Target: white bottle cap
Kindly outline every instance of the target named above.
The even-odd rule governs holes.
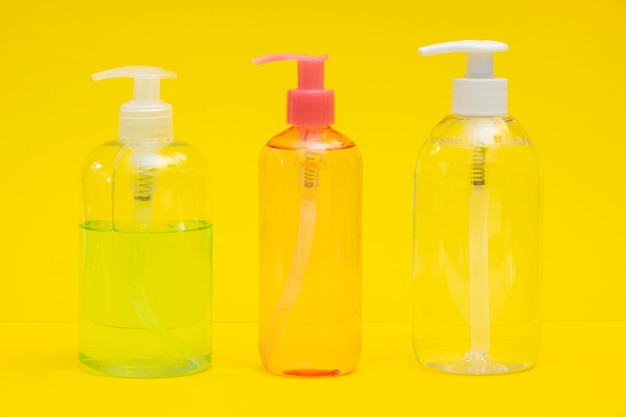
[[[104,71],[91,75],[95,81],[111,78],[134,78],[134,98],[121,106],[120,112],[119,135],[120,139],[173,139],[173,114],[171,105],[160,100],[160,79],[165,78],[176,78],[176,73],[156,67],[142,66],[127,66]]]
[[[508,113],[507,78],[496,78],[493,73],[493,52],[508,51],[508,45],[501,42],[489,41],[463,40],[465,41],[446,42],[423,47],[418,49],[422,55],[428,55],[458,52],[467,52],[467,68],[465,78],[453,78],[452,99],[452,113],[462,115],[479,116],[503,115]]]

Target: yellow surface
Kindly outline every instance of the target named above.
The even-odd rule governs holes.
[[[163,81],[162,96],[174,106],[176,135],[204,153],[213,165],[215,212],[215,318],[219,321],[255,321],[257,317],[257,161],[262,145],[284,127],[286,89],[296,85],[295,64],[256,67],[250,59],[275,52],[328,53],[327,85],[336,90],[337,129],[358,143],[364,160],[363,253],[365,321],[408,321],[410,300],[413,170],[418,150],[430,130],[450,109],[451,78],[464,74],[464,59],[459,55],[420,57],[415,48],[431,43],[468,38],[489,38],[509,42],[510,52],[496,54],[496,74],[510,78],[510,111],[526,128],[539,149],[545,172],[544,317],[549,320],[626,320],[624,244],[626,217],[623,122],[626,92],[626,4],[623,0],[583,1],[408,1],[363,2],[324,0],[310,2],[266,0],[218,1],[113,0],[108,2],[39,1],[4,1],[0,18],[2,65],[0,69],[0,116],[2,123],[0,178],[2,233],[0,256],[0,321],[76,321],[77,273],[78,174],[83,159],[96,145],[116,137],[118,105],[131,98],[130,80],[92,82],[90,73],[128,64],[158,65],[178,72],[179,79]]]
[[[342,377],[318,379],[296,379],[274,376],[264,371],[256,352],[256,324],[219,324],[215,326],[215,362],[209,371],[187,377],[151,380],[132,380],[92,375],[78,369],[76,354],[76,326],[72,324],[2,323],[0,329],[4,341],[0,345],[0,416],[168,416],[191,415],[214,416],[424,416],[515,417],[519,416],[548,417],[626,417],[626,322],[573,323],[546,323],[544,334],[544,347],[537,367],[531,371],[504,376],[476,377],[445,375],[424,368],[415,361],[410,346],[410,329],[408,324],[388,323],[367,324],[364,328],[364,348],[360,365],[354,373]]]

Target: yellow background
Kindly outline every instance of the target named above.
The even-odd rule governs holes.
[[[64,415],[61,409],[94,415],[123,410],[110,398],[125,402],[127,411],[177,412],[177,401],[164,399],[172,393],[188,399],[187,405],[208,415],[250,415],[276,405],[287,414],[324,412],[324,397],[341,405],[331,410],[350,413],[350,405],[362,400],[380,415],[419,415],[420,403],[451,416],[472,408],[479,415],[605,415],[626,414],[625,325],[597,322],[626,321],[626,168],[625,98],[626,94],[626,2],[622,0],[576,1],[367,1],[320,0],[307,2],[259,1],[4,1],[0,10],[0,118],[2,125],[0,176],[0,333],[0,375],[2,415]],[[510,112],[527,128],[542,157],[545,179],[544,312],[546,335],[539,367],[528,373],[493,379],[467,379],[435,374],[418,366],[410,351],[409,321],[411,263],[413,170],[417,154],[430,129],[450,110],[451,78],[465,74],[462,55],[419,57],[416,47],[457,39],[493,39],[509,43],[510,51],[496,55],[496,74],[509,79]],[[215,365],[211,371],[193,377],[164,381],[119,381],[76,372],[75,332],[78,260],[79,172],[84,157],[98,144],[116,138],[118,106],[132,96],[130,80],[92,81],[89,74],[120,65],[157,65],[178,72],[179,79],[163,81],[162,97],[174,106],[176,136],[200,149],[212,164],[214,183],[214,276],[216,335]],[[229,321],[255,323],[257,305],[257,159],[264,142],[285,127],[285,91],[297,84],[293,62],[254,67],[252,57],[277,52],[328,54],[327,86],[336,90],[337,129],[358,143],[364,159],[364,354],[358,373],[332,382],[284,380],[263,374],[256,354],[254,325],[227,325]],[[2,414],[9,395],[22,411]],[[499,402],[482,406],[485,392],[498,393]],[[237,389],[256,394],[254,402],[241,401]],[[78,409],[71,392],[93,405]],[[289,409],[281,392],[293,399]],[[43,325],[6,322],[48,322]]]
[[[0,298],[0,321],[72,321],[76,320],[77,270],[78,176],[83,159],[97,144],[116,138],[118,105],[131,98],[131,80],[92,81],[89,74],[122,65],[158,65],[177,72],[179,79],[163,81],[163,98],[174,105],[176,136],[200,149],[212,164],[214,183],[215,321],[256,321],[257,300],[257,157],[265,141],[285,127],[285,91],[296,84],[296,64],[284,63],[256,67],[250,60],[259,55],[281,52],[328,54],[327,86],[336,90],[337,129],[358,143],[364,158],[364,320],[369,321],[409,321],[413,167],[418,151],[429,131],[450,110],[451,78],[464,75],[463,55],[419,57],[416,47],[456,39],[495,39],[509,43],[510,51],[496,55],[496,74],[509,78],[510,112],[526,127],[541,153],[545,176],[544,317],[547,321],[580,320],[626,320],[626,268],[624,262],[626,226],[625,113],[626,81],[626,4],[623,0],[551,2],[542,1],[348,2],[323,0],[312,2],[246,1],[113,1],[102,3],[67,0],[5,3],[0,19],[2,65],[0,69],[0,117],[3,123],[0,172],[2,235]]]

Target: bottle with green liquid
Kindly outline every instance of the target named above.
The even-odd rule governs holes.
[[[159,99],[160,79],[176,77],[174,73],[156,67],[124,67],[93,74],[95,80],[110,78],[134,78],[134,98],[120,107],[119,139],[101,145],[87,158],[82,175],[82,218],[80,224],[79,357],[81,364],[98,373],[124,377],[165,377],[189,374],[205,369],[211,361],[211,280],[212,228],[208,196],[209,180],[206,163],[197,150],[173,138],[172,107]]]

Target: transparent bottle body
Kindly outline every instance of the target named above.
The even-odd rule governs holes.
[[[260,174],[260,272],[259,349],[262,362],[267,370],[276,374],[292,376],[336,376],[351,372],[357,364],[361,348],[361,174],[362,166],[360,153],[352,141],[330,128],[291,127],[269,141],[261,152],[259,168]]]
[[[212,352],[211,333],[212,225],[208,198],[209,180],[205,162],[196,150],[183,143],[173,141],[127,142],[113,141],[100,146],[87,158],[82,177],[83,204],[80,228],[79,325],[79,359],[82,364],[96,372],[125,377],[162,377],[182,375],[200,371],[210,364]]]
[[[434,130],[420,151],[415,171],[415,202],[413,272],[413,344],[418,360],[425,365],[443,371],[467,374],[493,374],[519,371],[533,366],[538,355],[541,341],[541,235],[542,182],[540,165],[535,149],[522,127],[511,117],[467,117],[452,115],[443,120]]]

